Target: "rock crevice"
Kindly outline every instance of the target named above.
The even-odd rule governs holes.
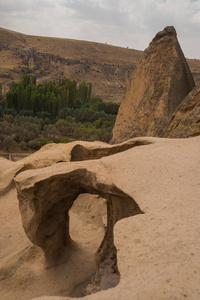
[[[185,138],[192,137],[200,135],[200,86],[198,86],[193,89],[183,101],[176,110],[169,121],[169,124],[167,129],[165,133],[165,137],[170,138]]]

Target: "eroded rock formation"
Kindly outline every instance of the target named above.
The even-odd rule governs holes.
[[[134,71],[130,80],[119,110],[113,132],[113,142],[120,142],[133,137],[140,136],[163,136],[169,120],[173,113],[183,100],[194,87],[194,81],[186,60],[178,42],[176,32],[174,28],[171,26],[158,33],[144,52],[143,56],[135,71]]]
[[[87,189],[91,194],[94,190],[97,194],[107,193],[111,206],[118,203],[122,195],[121,209],[128,207],[128,203],[135,205],[134,199],[144,213],[119,220],[114,227],[114,244],[117,250],[118,267],[120,274],[120,282],[116,287],[105,291],[88,296],[84,299],[104,300],[111,299],[158,299],[162,298],[169,299],[180,299],[185,298],[198,299],[200,294],[199,283],[199,272],[200,268],[199,251],[200,244],[199,235],[199,191],[200,187],[199,164],[199,155],[200,137],[186,139],[168,139],[150,138],[154,143],[141,147],[137,147],[99,160],[78,162],[63,163],[38,170],[25,171],[18,175],[16,179],[18,186],[20,204],[26,230],[34,232],[31,239],[35,238],[38,244],[38,236],[47,246],[48,242],[48,234],[50,240],[57,236],[57,228],[55,224],[59,224],[62,233],[63,224],[58,217],[56,222],[57,213],[62,206],[65,213],[67,203],[63,198],[70,193],[71,201],[73,201],[73,194],[78,192],[72,182],[76,182],[77,189]],[[58,200],[54,206],[55,220],[53,214],[49,214],[50,223],[46,219],[48,209]],[[42,230],[45,223],[53,226]],[[67,293],[64,298],[52,297],[52,299],[66,299]],[[64,238],[58,234],[58,242]],[[109,238],[105,236],[103,245]],[[40,299],[49,299],[49,295]],[[79,180],[77,172],[81,175]],[[114,212],[114,206],[110,210]],[[38,227],[36,219],[38,215]],[[73,181],[77,177],[77,182]]]
[[[114,250],[113,237],[113,227],[116,222],[123,218],[142,213],[139,207],[131,197],[115,186],[107,172],[106,168],[99,161],[87,162],[78,163],[62,163],[58,165],[38,170],[24,172],[17,176],[16,180],[18,192],[19,206],[22,218],[23,226],[27,235],[31,242],[43,249],[47,264],[48,265],[54,264],[61,261],[64,257],[66,260],[67,248],[70,244],[71,240],[69,233],[69,217],[68,212],[79,194],[88,193],[99,195],[107,200],[107,228],[104,239],[98,251],[97,256],[98,262],[102,262]]]
[[[84,282],[89,277],[86,271],[83,276],[85,261],[77,257],[84,255],[82,251],[76,251],[78,247],[71,242],[68,233],[68,220],[67,211],[77,194],[86,191],[104,196],[107,200],[109,213],[108,222],[111,229],[114,223],[114,234],[108,229],[97,256],[100,262],[115,245],[117,252],[117,265],[120,275],[120,283],[114,288],[85,297],[85,299],[104,300],[129,299],[180,299],[184,298],[193,299],[199,299],[200,292],[199,283],[200,266],[199,251],[200,246],[199,231],[199,197],[200,193],[199,158],[200,136],[188,139],[141,138],[148,141],[152,144],[138,147],[93,161],[55,163],[49,167],[21,172],[16,178],[23,222],[26,231],[30,239],[41,247],[37,247],[29,243],[21,226],[21,218],[18,214],[16,193],[13,189],[1,198],[1,217],[0,252],[1,267],[0,272],[0,286],[2,299],[10,300],[19,299],[24,300],[44,295],[41,299],[49,299],[51,295],[59,295],[65,298],[53,297],[51,299],[63,299],[80,296],[73,293],[73,289]],[[41,246],[44,250],[50,265],[65,259],[69,249],[69,259],[64,263],[44,269]],[[123,219],[129,213],[136,214],[139,205],[141,213]],[[101,280],[101,285],[105,286],[110,275]],[[55,158],[60,149],[57,144],[54,148]],[[80,263],[78,270],[73,268],[77,259]],[[0,165],[1,173],[5,173],[6,168],[2,169],[2,162]],[[9,169],[15,163],[9,162]],[[82,239],[87,239],[87,231]],[[87,240],[85,244],[87,250]]]
[[[0,158],[1,162],[0,185],[0,194],[7,192],[13,185],[13,180],[15,176],[23,171],[32,169],[36,169],[50,166],[56,163],[74,161],[79,161],[91,159],[97,159],[117,153],[122,152],[133,147],[143,145],[150,144],[151,140],[138,138],[139,139],[133,139],[117,145],[111,145],[101,142],[90,142],[78,141],[67,144],[49,144],[44,146],[40,150],[29,156],[15,163],[2,158]]]
[[[196,89],[195,87],[183,101],[174,113],[169,123],[169,125],[167,130],[165,134],[165,137],[174,138],[186,138],[195,136],[200,135],[200,86],[196,87]]]
[[[2,263],[2,255],[8,257],[8,261],[4,261],[0,270],[0,281],[9,283],[5,289],[2,298],[9,299],[17,298],[28,299],[23,288],[23,298],[18,288],[23,282],[23,278],[29,278],[29,274],[33,274],[29,284],[33,290],[39,276],[51,278],[41,284],[46,292],[46,284],[52,285],[48,290],[50,295],[55,294],[79,296],[92,293],[100,290],[115,286],[119,281],[120,276],[118,272],[116,250],[113,239],[113,225],[121,218],[141,212],[132,197],[125,193],[114,184],[109,170],[102,161],[90,160],[100,158],[128,150],[132,147],[153,144],[154,140],[146,138],[137,138],[118,145],[109,145],[101,142],[91,143],[80,141],[68,144],[48,144],[35,153],[17,162],[14,162],[1,158],[0,166],[1,216],[1,222],[3,234],[0,235],[0,242],[3,246],[0,252],[0,259]],[[37,181],[44,170],[48,178],[51,177],[49,166],[53,167],[54,171],[59,169],[65,164],[65,172],[68,172],[65,183],[58,185],[59,178],[64,179],[61,174],[53,176],[49,182],[43,185],[40,179],[36,184],[40,191],[36,192],[35,188],[26,188],[31,183],[26,179],[22,189],[22,198],[20,202],[24,224],[28,234],[32,231],[30,240],[39,245],[45,250],[46,264],[52,268],[44,268],[44,259],[41,248],[36,246],[29,242],[22,227],[21,220],[19,214],[17,197],[13,182],[13,178],[21,176],[27,172],[28,176],[33,172],[29,179]],[[84,199],[88,201],[89,196],[92,200],[92,205],[95,209],[89,219],[84,216],[84,222],[82,223],[80,215],[84,215],[84,211],[90,210],[91,204],[82,203],[81,208],[76,216],[72,213],[77,205],[77,196],[81,192],[79,199]],[[100,214],[105,213],[102,209],[99,195],[105,195],[107,212],[98,222]],[[32,295],[39,295],[43,293],[37,283],[36,292]],[[57,288],[51,280],[55,277],[59,278]],[[12,222],[5,223],[6,215],[12,216]],[[56,196],[57,191],[63,199],[57,203]],[[75,163],[69,161],[75,160],[87,160],[91,161]],[[70,220],[67,213],[75,200],[75,204],[69,212]],[[13,285],[11,298],[9,284]],[[94,230],[89,227],[90,221],[94,226]],[[94,212],[97,207],[101,209],[101,212]],[[34,198],[33,202],[28,200],[29,196]],[[43,203],[50,208],[45,209]],[[14,241],[15,247],[11,249]],[[43,196],[46,189],[47,195]],[[15,288],[12,281],[16,282]],[[56,182],[52,183],[57,176]],[[88,196],[87,191],[92,194]],[[28,196],[29,192],[34,194]],[[11,245],[8,241],[12,239]],[[32,260],[34,265],[30,266]],[[35,217],[32,215],[35,210]],[[91,279],[91,284],[87,286]],[[73,166],[74,172],[70,167]]]

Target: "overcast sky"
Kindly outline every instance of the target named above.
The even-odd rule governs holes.
[[[196,58],[200,59],[200,0],[0,0],[0,27],[6,28],[27,34],[77,39],[91,41],[106,43],[118,46],[127,47],[135,49],[144,50],[157,32],[161,30],[168,25],[173,25],[178,33],[178,38],[185,56],[189,58]]]

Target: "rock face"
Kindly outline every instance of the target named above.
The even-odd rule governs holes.
[[[195,88],[189,94],[183,101],[174,113],[169,123],[168,129],[167,130],[165,134],[165,137],[174,138],[186,138],[195,136],[200,135],[200,86],[199,86]]]
[[[145,51],[141,60],[136,69],[133,73],[128,85],[127,90],[121,104],[113,131],[113,142],[120,142],[132,137],[141,136],[163,136],[170,117],[182,101],[194,87],[194,81],[191,73],[183,53],[179,45],[175,29],[170,26],[157,34]]]

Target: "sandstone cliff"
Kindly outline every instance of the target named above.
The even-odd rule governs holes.
[[[183,53],[178,42],[176,32],[173,27],[167,27],[157,34],[145,51],[141,60],[136,69],[133,73],[128,85],[127,90],[121,104],[113,131],[113,142],[119,142],[135,136],[163,136],[170,117],[182,101],[194,87],[194,81],[191,73]]]
[[[174,113],[169,123],[169,125],[165,134],[165,137],[174,138],[186,138],[195,136],[200,135],[200,86],[196,87],[196,89],[195,87],[183,101]]]

